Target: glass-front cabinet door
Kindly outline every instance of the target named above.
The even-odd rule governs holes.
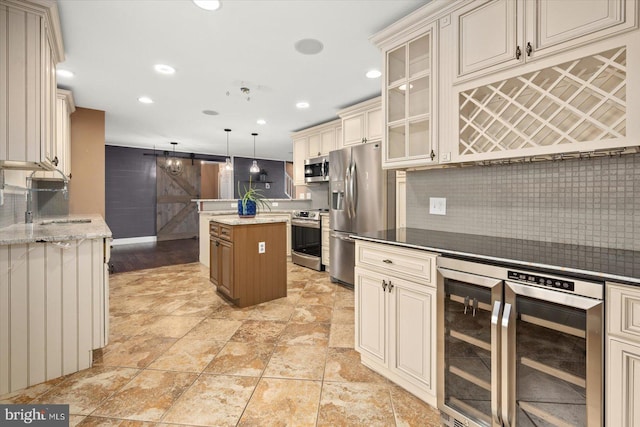
[[[433,107],[435,99],[434,89],[435,75],[433,64],[434,58],[434,27],[430,26],[427,31],[405,43],[387,52],[386,61],[385,101],[386,105],[386,132],[384,166],[392,168],[431,163],[435,161],[436,155],[434,141],[434,126],[435,120]]]

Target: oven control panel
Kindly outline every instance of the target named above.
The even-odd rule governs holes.
[[[508,273],[508,279],[542,286],[549,287],[572,292],[575,290],[575,282],[562,279],[548,277],[515,271],[509,270]]]
[[[293,214],[293,219],[300,219],[307,220],[320,221],[320,212],[318,211],[294,211]]]

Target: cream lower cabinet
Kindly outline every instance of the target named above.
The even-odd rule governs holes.
[[[100,238],[59,242],[0,245],[0,395],[21,389],[91,367],[93,362],[92,350],[106,346],[108,341],[109,315],[109,279],[107,266],[109,257],[109,239]]]
[[[607,337],[606,341],[607,355],[605,400],[606,404],[606,426],[612,426],[631,427],[640,426],[640,287],[629,286],[607,283],[606,303],[607,307]]]
[[[321,230],[322,234],[321,239],[321,251],[322,263],[325,267],[325,271],[329,272],[330,264],[330,230],[331,232],[330,223],[330,218],[328,213],[323,213],[320,215],[321,219]]]
[[[409,391],[432,406],[436,406],[435,384],[436,360],[436,321],[435,254],[418,250],[399,248],[388,245],[356,241],[355,294],[356,326],[355,337],[356,349],[361,355],[362,363]]]

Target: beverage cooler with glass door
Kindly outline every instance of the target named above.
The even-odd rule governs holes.
[[[438,406],[441,411],[443,425],[454,427],[463,426],[586,426],[590,427],[603,425],[602,361],[603,353],[603,283],[497,266],[457,259],[440,257],[438,261]]]

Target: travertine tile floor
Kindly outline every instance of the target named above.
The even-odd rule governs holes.
[[[244,309],[235,308],[216,294],[208,279],[208,272],[200,263],[194,263],[111,275],[111,324],[109,345],[94,355],[95,364],[92,368],[18,392],[0,397],[2,403],[62,403],[70,405],[71,425],[138,426],[192,425],[197,426],[438,426],[437,411],[362,365],[354,348],[354,296],[352,291],[331,283],[327,274],[288,264],[288,297]]]

